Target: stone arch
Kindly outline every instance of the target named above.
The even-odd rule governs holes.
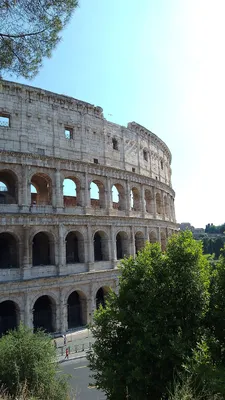
[[[38,329],[42,329],[50,333],[56,331],[56,303],[55,299],[51,296],[47,295],[40,295],[36,300],[33,306],[33,326],[35,331]]]
[[[19,244],[18,240],[13,233],[5,232],[1,232],[0,235],[0,269],[9,268],[19,268]]]
[[[124,258],[125,256],[129,254],[129,249],[128,236],[126,232],[121,231],[117,233],[116,238],[116,246],[117,260]]]
[[[161,196],[160,193],[156,193],[156,213],[160,215],[162,212]]]
[[[147,189],[145,191],[145,208],[147,213],[153,214],[154,212],[154,198],[152,193],[151,190]]]
[[[31,204],[34,205],[48,205],[52,204],[52,181],[50,177],[46,174],[42,173],[38,172],[40,173],[35,173],[31,178],[31,185],[36,189],[36,193],[33,191],[31,191]]]
[[[131,210],[136,211],[140,211],[140,194],[139,190],[135,187],[134,186],[131,190],[130,197],[131,195]]]
[[[121,210],[125,210],[126,208],[126,200],[125,191],[124,187],[120,184],[118,183],[114,183],[112,187],[112,198],[113,208],[116,209]],[[115,194],[116,191],[116,196]]]
[[[18,178],[16,174],[12,171],[7,169],[2,169],[4,170],[0,170],[0,204],[17,204],[18,202]]]
[[[143,233],[139,231],[140,232],[136,232],[135,237],[135,250],[136,254],[144,248],[145,241],[144,240],[144,235]]]
[[[63,185],[63,192],[64,206],[67,207],[73,207],[80,206],[82,205],[81,196],[81,184],[80,180],[76,177],[71,176],[67,176],[64,178]]]
[[[94,235],[94,260],[97,261],[108,261],[109,259],[109,247],[108,238],[107,234],[103,231],[96,231]]]
[[[112,138],[113,150],[119,150],[118,141],[115,137]]]
[[[78,231],[71,231],[67,234],[66,239],[66,262],[67,264],[80,263],[84,263],[85,261],[85,256],[84,239],[83,235]]]
[[[67,299],[67,315],[68,329],[71,329],[83,326],[87,324],[87,299],[85,295],[82,291],[78,290],[73,290],[69,295]]]
[[[162,251],[166,251],[166,247],[167,243],[166,234],[163,232],[160,233],[161,241],[161,247]]]
[[[149,235],[149,239],[150,243],[156,243],[157,241],[157,236],[155,231],[151,231]]]
[[[4,335],[7,331],[15,329],[18,327],[20,320],[20,310],[18,305],[15,301],[9,300],[5,300],[0,302],[0,336]]]
[[[99,180],[94,179],[90,184],[90,193],[91,207],[96,208],[104,208],[105,206],[105,188],[103,183]]]
[[[39,231],[33,236],[32,247],[32,265],[34,266],[45,265],[54,265],[55,263],[55,242],[54,237],[51,232],[43,231]]]
[[[104,309],[106,305],[107,296],[108,296],[111,289],[109,286],[102,286],[97,290],[96,295],[96,307],[98,310],[101,305]]]

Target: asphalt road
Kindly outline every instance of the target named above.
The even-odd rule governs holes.
[[[96,389],[93,382],[89,377],[90,371],[87,366],[88,362],[84,357],[84,359],[67,361],[61,364],[61,367],[64,373],[71,375],[70,382],[71,386],[75,392],[75,400],[107,400],[104,394]],[[74,398],[71,396],[72,400]]]

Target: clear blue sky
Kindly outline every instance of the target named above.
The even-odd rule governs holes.
[[[111,0],[80,0],[80,7],[76,10],[70,23],[63,33],[61,42],[53,53],[52,58],[44,60],[43,66],[37,77],[29,82],[22,79],[18,81],[68,95],[103,107],[105,117],[114,122],[124,125],[131,121],[136,121],[154,132],[167,143],[172,153],[172,181],[176,194],[176,213],[178,222],[188,221],[198,228],[209,222],[220,223],[225,222],[224,211],[224,156],[225,64],[224,49],[225,27],[225,0]]]

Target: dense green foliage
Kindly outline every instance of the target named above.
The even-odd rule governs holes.
[[[213,224],[207,224],[205,230],[206,233],[215,234],[223,234],[225,231],[225,222],[224,224],[216,226]]]
[[[69,399],[68,394],[68,386],[67,379],[57,373],[56,352],[50,337],[40,330],[34,334],[30,329],[20,325],[18,329],[10,332],[0,339],[0,388],[5,388],[9,395],[16,397],[20,395],[25,390],[27,398],[34,396],[35,399],[44,400],[62,400]]]
[[[205,236],[205,237],[201,239],[203,243],[203,248],[204,254],[214,254],[216,259],[218,259],[221,253],[221,249],[223,248],[225,241],[225,236],[223,235],[218,235],[218,237],[211,237]]]
[[[43,57],[50,57],[52,51],[60,40],[60,33],[67,23],[78,4],[77,0],[68,0],[64,1],[58,0],[21,0],[17,1],[9,0],[2,0],[0,3],[0,74],[4,72],[12,73],[18,76],[22,76],[26,78],[31,78],[36,75],[41,66]]]
[[[88,357],[97,385],[105,391],[109,400],[119,399],[142,400],[149,399],[158,400],[167,393],[175,374],[183,371],[183,366],[186,360],[192,357],[192,352],[201,338],[203,325],[209,302],[209,263],[202,253],[202,247],[201,242],[194,241],[190,232],[183,232],[178,235],[174,235],[169,241],[166,254],[162,253],[159,244],[147,244],[145,248],[135,259],[131,257],[122,261],[119,294],[111,293],[106,308],[101,308],[96,312],[92,329],[93,334],[96,340]]]

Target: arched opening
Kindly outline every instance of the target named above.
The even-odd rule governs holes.
[[[95,180],[91,182],[90,187],[90,193],[91,203],[91,207],[96,208],[104,208],[105,206],[105,191],[103,183],[97,180]]]
[[[18,202],[18,183],[16,175],[11,171],[5,170],[1,170],[0,173],[0,204],[17,204]]]
[[[112,140],[113,148],[114,150],[118,150],[118,142],[116,138],[113,138]]]
[[[4,335],[4,334],[10,330],[16,329],[18,327],[19,323],[19,309],[16,303],[10,300],[8,300],[0,303],[0,336]]]
[[[157,193],[156,196],[156,210],[157,214],[161,214],[162,210],[161,209],[161,197],[159,193]]]
[[[42,329],[50,333],[50,332],[54,332],[56,329],[55,325],[56,317],[56,308],[55,301],[50,297],[46,295],[39,297],[36,301],[34,305],[33,312],[33,323],[34,331],[38,329]]]
[[[157,237],[155,232],[153,231],[151,231],[149,237],[150,244],[151,243],[156,243],[157,241]]]
[[[47,175],[42,173],[38,173],[34,175],[33,176],[31,180],[31,204],[34,205],[50,205],[52,200],[52,183],[50,177]]]
[[[131,210],[135,211],[139,211],[140,209],[140,196],[139,192],[137,188],[132,188],[131,191],[130,195],[131,197]]]
[[[166,243],[167,245],[166,240],[166,236],[164,232],[161,232],[161,236],[160,234],[161,238],[161,249],[162,251],[166,251]]]
[[[5,232],[4,232],[0,234],[0,269],[13,268],[18,268],[19,266],[19,262],[18,245],[17,241],[13,235],[9,233]]]
[[[142,232],[137,232],[135,235],[135,250],[136,254],[144,248],[144,236]]]
[[[33,261],[32,259],[33,266],[50,265],[54,265],[54,242],[52,236],[50,241],[50,239],[49,234],[44,232],[39,232],[34,236],[33,241],[33,250],[32,255]]]
[[[94,238],[94,260],[97,261],[109,261],[108,239],[106,235],[105,232],[101,231],[99,231],[95,233]]]
[[[150,190],[146,189],[148,190],[145,190],[145,200],[146,212],[152,214],[154,213],[154,199],[152,194]]]
[[[69,177],[64,179],[63,184],[63,192],[64,206],[67,207],[72,207],[81,206],[81,187],[80,182],[77,178],[71,177]]]
[[[81,233],[77,231],[73,231],[75,232],[69,232],[67,236],[66,237],[66,263],[68,264],[79,263],[83,263],[84,261],[84,242],[83,237]]]
[[[114,184],[112,187],[112,196],[113,208],[116,209],[120,210],[124,210],[126,209],[125,192],[123,186],[119,184]]]
[[[106,303],[107,297],[110,291],[110,288],[108,287],[102,287],[97,291],[96,296],[96,307],[98,310],[101,305],[104,309],[106,305]]]
[[[116,237],[116,246],[117,256],[117,260],[124,258],[128,253],[128,237],[126,233],[124,232],[119,232]]]
[[[87,321],[87,305],[86,298],[83,293],[77,291],[73,291],[69,296],[67,302],[67,311],[68,325],[68,329],[70,329],[80,327],[86,325]]]

